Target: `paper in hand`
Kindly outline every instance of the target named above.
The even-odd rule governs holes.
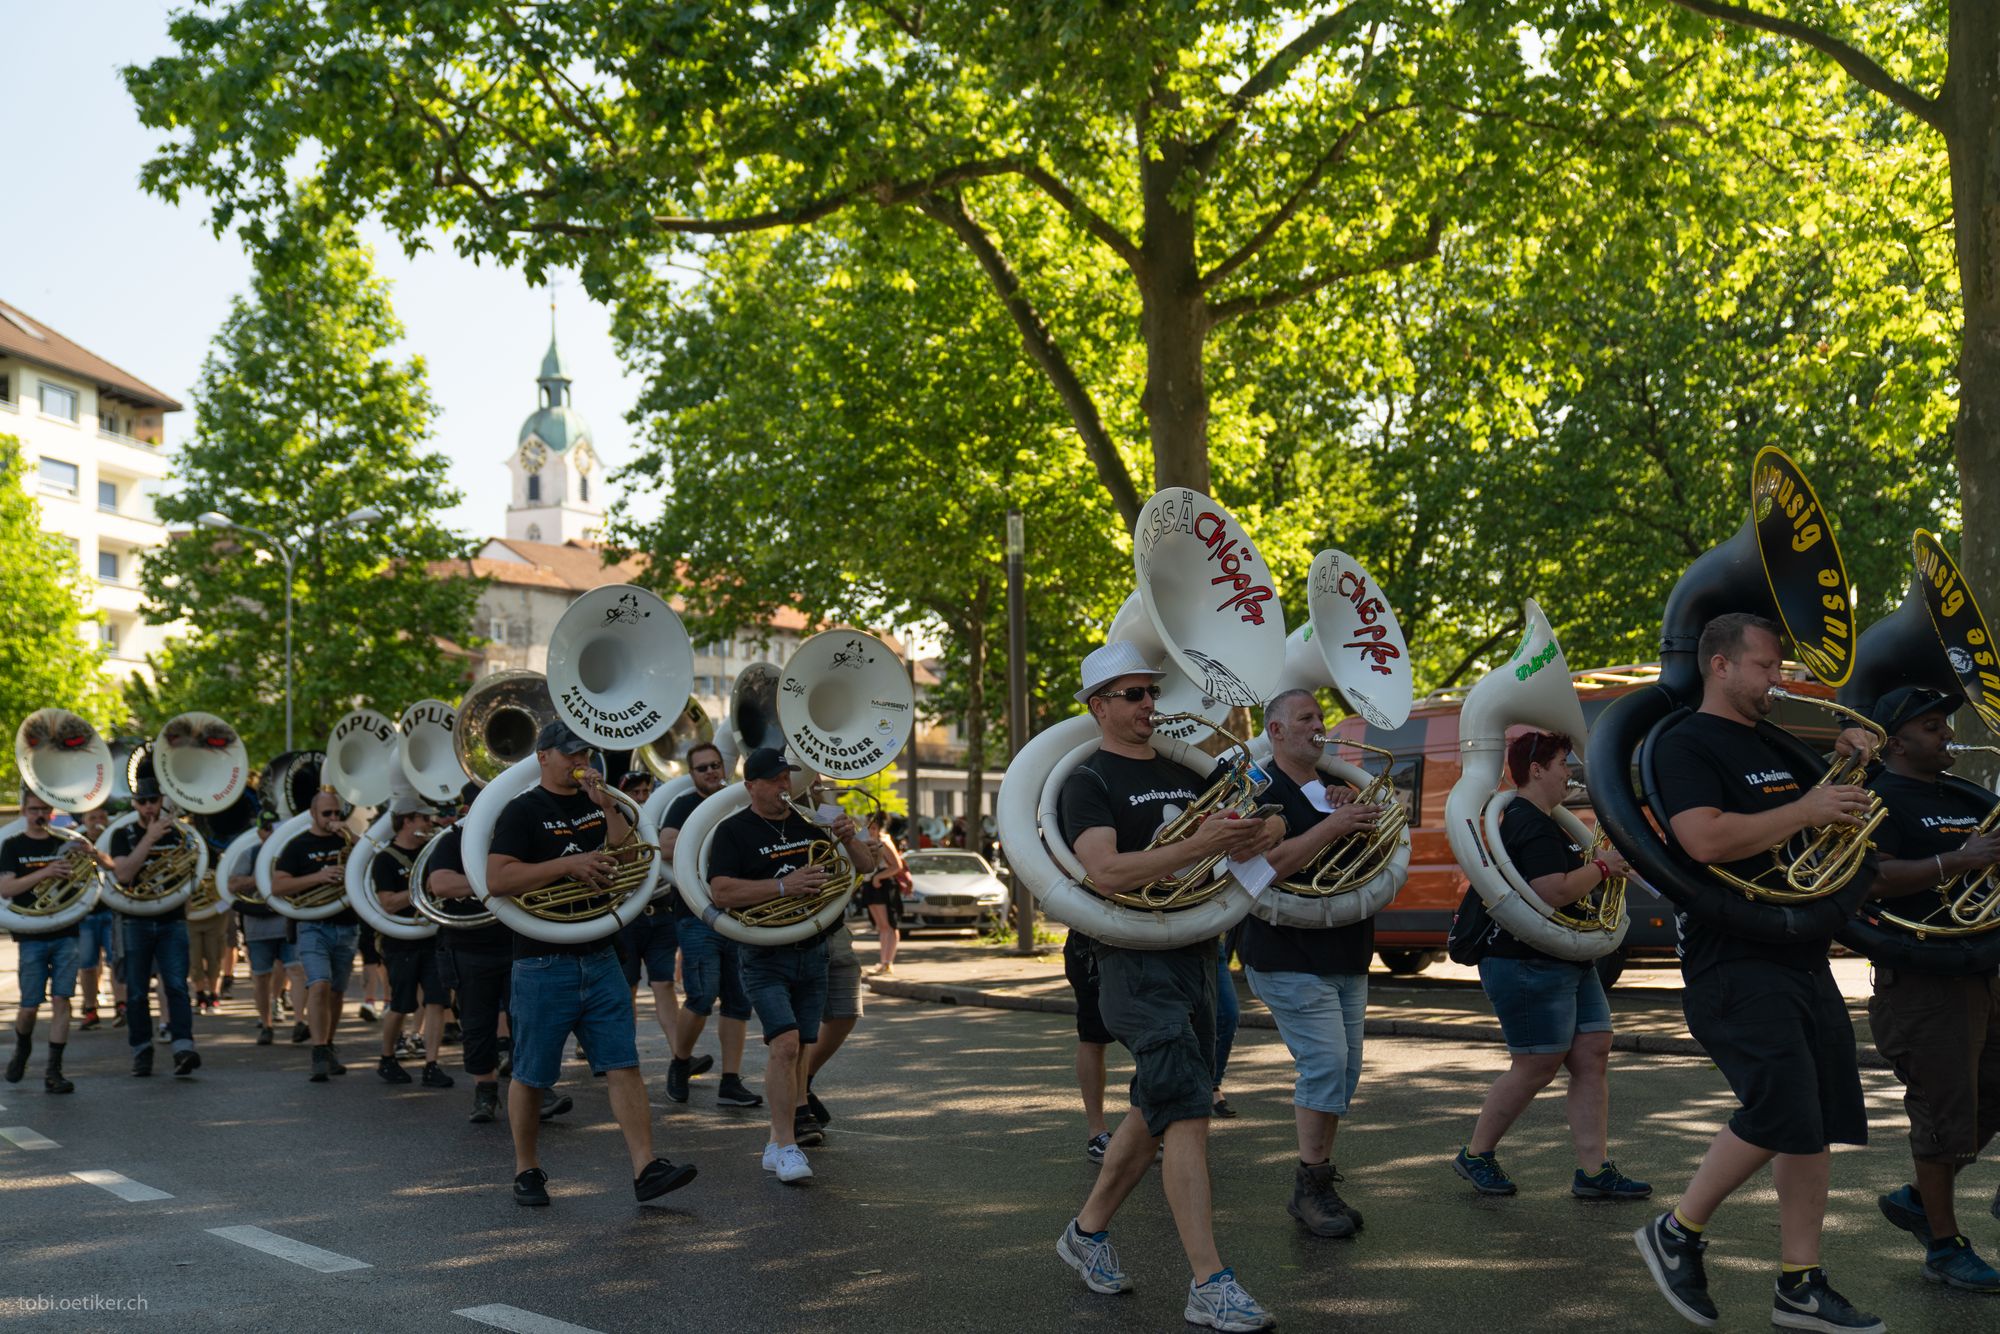
[[[1246,860],[1229,859],[1227,863],[1230,872],[1250,895],[1255,900],[1276,878],[1275,870],[1264,856],[1256,855]]]
[[[817,822],[823,825],[830,826],[845,813],[844,808],[835,803],[822,802],[818,805],[815,812]]]
[[[1301,791],[1311,805],[1317,810],[1323,813],[1331,813],[1334,808],[1328,797],[1325,783],[1317,778],[1302,785]]]

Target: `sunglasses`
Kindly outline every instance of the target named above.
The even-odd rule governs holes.
[[[1159,700],[1163,689],[1157,685],[1127,687],[1120,690],[1108,690],[1099,692],[1095,697],[1106,699],[1117,698],[1129,703],[1136,703],[1143,699]]]
[[[706,763],[692,766],[691,771],[695,773],[701,773],[721,770],[724,767],[720,761]]]

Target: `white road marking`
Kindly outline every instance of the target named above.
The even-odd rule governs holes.
[[[520,1334],[599,1334],[595,1330],[504,1304],[493,1304],[456,1310],[453,1314],[486,1325]]]
[[[59,1147],[58,1143],[25,1126],[0,1127],[0,1138],[4,1138],[22,1150],[45,1150]]]
[[[213,1235],[232,1241],[322,1273],[332,1273],[372,1267],[369,1263],[331,1252],[254,1226],[248,1225],[206,1229]]]
[[[107,1170],[92,1169],[70,1173],[73,1177],[109,1192],[124,1200],[132,1202],[159,1200],[174,1198],[171,1194],[135,1181],[118,1173]]]

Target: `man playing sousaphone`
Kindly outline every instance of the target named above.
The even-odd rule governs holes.
[[[1883,1329],[1880,1319],[1857,1311],[1829,1282],[1820,1264],[1820,1242],[1829,1184],[1831,1143],[1866,1143],[1866,1119],[1852,1024],[1828,964],[1826,940],[1776,943],[1722,931],[1691,914],[1682,915],[1683,1006],[1689,1030],[1728,1081],[1740,1105],[1713,1141],[1679,1203],[1634,1234],[1648,1268],[1675,1311],[1699,1325],[1717,1323],[1703,1265],[1704,1232],[1720,1204],[1769,1163],[1780,1204],[1782,1267],[1774,1296],[1773,1321],[1789,1327],[1866,1333]],[[1709,620],[1696,646],[1702,681],[1701,708],[1662,736],[1655,759],[1658,784],[1674,837],[1688,857],[1748,879],[1769,868],[1771,851],[1809,828],[1858,824],[1871,799],[1865,788],[1843,784],[1814,784],[1755,729],[1772,708],[1771,689],[1782,681],[1782,627],[1760,616],[1734,612]],[[1838,741],[1842,754],[1873,749],[1870,734],[1849,728]]]
[[[127,1032],[133,1055],[132,1074],[141,1077],[151,1076],[154,1056],[150,997],[155,970],[163,992],[176,1076],[187,1077],[202,1064],[192,1036],[192,1008],[188,989],[189,943],[184,903],[156,916],[125,914],[122,925],[127,996]],[[156,776],[142,773],[132,792],[137,819],[113,832],[110,849],[114,875],[120,885],[131,886],[162,841],[186,836],[177,832],[174,818],[166,809]]]
[[[1171,949],[1140,950],[1096,942],[1102,1019],[1111,1034],[1131,1050],[1136,1070],[1130,1089],[1131,1109],[1112,1135],[1094,1190],[1058,1241],[1057,1251],[1095,1293],[1119,1293],[1132,1286],[1107,1235],[1112,1218],[1153,1161],[1164,1138],[1163,1184],[1192,1272],[1185,1312],[1188,1321],[1231,1330],[1263,1329],[1275,1322],[1222,1263],[1214,1243],[1206,1149],[1213,1098],[1217,944],[1211,937]],[[1149,846],[1168,818],[1200,797],[1192,773],[1149,747],[1159,672],[1131,642],[1105,644],[1084,660],[1077,700],[1086,704],[1101,730],[1100,749],[1080,763],[1061,790],[1061,830],[1099,895],[1139,889],[1211,854],[1247,858],[1277,848],[1287,829],[1280,815],[1258,820],[1210,818],[1185,839],[1155,849]]]
[[[1874,1043],[1904,1083],[1915,1181],[1879,1198],[1884,1216],[1925,1244],[1924,1278],[1967,1291],[2000,1293],[2000,1275],[1975,1251],[1959,1225],[1954,1202],[1954,1180],[2000,1132],[2000,980],[1992,966],[1972,975],[1950,975],[1876,963],[1870,1015]],[[1960,696],[1914,685],[1888,690],[1870,713],[1888,735],[1882,769],[1869,784],[1889,810],[1873,839],[1881,857],[1873,897],[1906,921],[1932,919],[1947,888],[2000,864],[2000,836],[1979,829],[1997,798],[1941,781],[1953,765],[1951,713],[1966,702]]]
[[[354,963],[360,928],[359,917],[350,906],[345,906],[327,918],[296,922],[297,952],[307,981],[307,1020],[312,1044],[309,1082],[327,1083],[329,1076],[345,1074],[347,1067],[339,1061],[333,1043]],[[342,799],[330,787],[315,792],[309,806],[311,827],[295,836],[278,857],[271,874],[272,894],[285,899],[344,882],[344,861],[351,843],[342,826]]]
[[[612,1111],[627,1144],[636,1198],[644,1204],[685,1185],[697,1176],[695,1167],[654,1156],[649,1103],[638,1060],[632,999],[609,936],[578,942],[550,942],[515,933],[511,985],[513,1076],[508,1112],[516,1158],[515,1199],[521,1205],[547,1206],[547,1174],[539,1164],[538,1143],[543,1096],[557,1082],[563,1049],[572,1031],[586,1050],[594,1072],[605,1076]],[[619,866],[606,848],[624,841],[631,831],[625,815],[590,764],[591,746],[560,721],[545,724],[535,740],[540,782],[509,802],[495,821],[486,874],[488,893],[510,899],[567,879],[608,888]]]
[[[52,1024],[44,1084],[46,1093],[71,1093],[75,1085],[63,1074],[63,1057],[68,1038],[76,980],[80,923],[72,922],[66,927],[36,934],[17,928],[12,931],[18,945],[20,1003],[14,1027],[15,1047],[4,1074],[8,1083],[18,1083],[24,1076],[31,1054],[39,1009],[46,995],[51,1000]],[[48,827],[54,807],[30,789],[23,788],[21,807],[25,830],[0,844],[0,898],[16,901],[49,881],[66,879],[78,869],[79,862],[103,857],[85,840],[57,838]]]
[[[437,943],[429,937],[410,940],[384,935],[381,946],[390,994],[383,1020],[377,1076],[389,1084],[410,1084],[412,1077],[395,1058],[397,1043],[410,1016],[420,1014],[419,1025],[423,1046],[422,1086],[429,1088],[451,1088],[455,1082],[438,1064],[447,994],[439,961]],[[373,858],[369,869],[377,899],[385,913],[404,913],[410,909],[409,877],[414,860],[434,831],[435,808],[415,793],[396,796],[391,805],[392,838],[390,844]]]

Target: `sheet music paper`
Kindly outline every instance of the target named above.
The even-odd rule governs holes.
[[[1227,863],[1230,871],[1254,900],[1276,879],[1275,870],[1264,856],[1257,855],[1245,860],[1230,859]]]

